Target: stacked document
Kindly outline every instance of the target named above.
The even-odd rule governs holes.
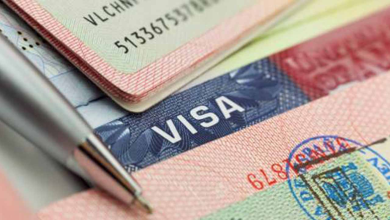
[[[302,3],[306,0],[278,0],[274,1],[244,0],[239,1],[231,0],[183,0],[157,1],[135,0],[109,1],[105,0],[73,1],[10,0],[4,2],[12,8],[87,76],[122,106],[128,110],[136,112],[143,111],[169,95],[242,46],[273,23],[283,18],[293,8]]]
[[[90,189],[59,201],[41,210],[37,215],[41,220],[166,219],[249,220],[268,219],[314,219],[319,220],[348,219],[390,219],[390,73],[390,0],[316,0],[307,2],[298,0],[254,1],[205,0],[143,1],[84,1],[8,0],[0,4],[0,31],[32,61],[88,122],[118,160],[143,188],[143,195],[154,209],[152,214],[133,206],[123,204],[99,189]],[[199,75],[219,63],[201,76]]]

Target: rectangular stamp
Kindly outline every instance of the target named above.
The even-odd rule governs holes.
[[[289,180],[290,189],[294,197],[304,212],[313,219],[384,219],[387,215],[384,207],[389,205],[389,200],[388,196],[389,186],[382,180],[378,174],[374,172],[374,168],[364,159],[360,152],[355,152],[351,153],[346,153],[307,173],[303,174],[299,174],[297,178]]]

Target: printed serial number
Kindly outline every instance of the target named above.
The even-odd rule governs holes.
[[[260,169],[258,174],[251,173],[247,175],[247,179],[248,181],[254,189],[258,190],[262,190],[267,186],[271,186],[277,183],[278,179],[282,181],[284,181],[288,179],[288,175],[284,168],[285,166],[286,165],[282,166],[281,164],[272,164],[271,167],[271,173],[275,175],[275,173],[277,178],[275,178],[271,177],[264,169]],[[287,159],[281,161],[289,165],[291,169],[295,171],[293,166],[289,163]]]
[[[283,182],[289,179],[289,175],[287,171],[287,168],[297,175],[301,173],[299,169],[298,171],[295,165],[301,165],[314,160],[318,160],[322,163],[325,162],[325,158],[329,156],[336,155],[348,149],[351,149],[351,146],[342,138],[336,138],[334,143],[328,141],[324,143],[324,146],[320,147],[318,145],[316,149],[310,149],[305,152],[307,153],[300,153],[296,154],[292,161],[286,158],[279,163],[274,163],[268,168],[261,168],[256,172],[247,174],[247,181],[254,189],[258,190],[262,190],[266,188],[274,185],[279,182]],[[313,166],[308,164],[304,167],[307,171],[313,168]]]
[[[161,35],[169,31],[173,28],[186,22],[197,14],[202,13],[207,9],[215,5],[222,0],[190,0],[189,2],[184,4],[181,6],[176,8],[162,16],[158,18],[147,26],[142,27],[137,31],[132,32],[130,35],[124,37],[123,40],[118,40],[113,44],[125,54],[126,54],[131,50],[128,48],[137,48],[143,45]]]

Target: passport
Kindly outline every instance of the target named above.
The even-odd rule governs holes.
[[[128,217],[141,218],[138,214],[136,217],[130,213],[132,211],[125,211],[129,208],[124,207],[112,200],[108,197],[100,192],[93,190],[75,196],[71,198],[67,199],[52,206],[43,211],[42,211],[40,215],[42,219],[50,219],[54,218],[61,219],[89,219],[87,218],[100,219],[112,218],[119,219],[126,219],[130,218]],[[383,133],[379,128],[372,125],[370,120],[361,120],[365,117],[357,118],[360,120],[354,120],[354,117],[359,113],[349,110],[354,110],[354,105],[348,105],[347,109],[346,114],[350,116],[348,119],[342,120],[344,123],[351,119],[352,123],[346,123],[351,124],[356,133],[355,134],[354,139],[358,136],[362,139],[358,139],[363,142],[375,140],[379,136],[373,133],[378,132],[380,137]],[[374,148],[378,153],[379,149],[386,149],[379,153],[381,156],[365,150],[363,151],[366,156],[366,160],[381,174],[382,174],[385,179],[389,180],[389,167],[388,162],[386,164],[386,157],[388,161],[388,159],[386,156],[386,152],[388,152],[388,148]],[[331,118],[333,119],[326,118],[319,122],[317,127],[314,128],[314,130],[322,126],[325,130],[321,133],[325,134],[327,132],[332,133],[333,132],[337,133],[337,131],[331,130],[339,126],[333,126],[327,127],[329,122],[335,121],[337,122],[338,117],[333,118],[334,114]],[[218,217],[230,217],[227,215],[221,215],[227,213],[230,207],[236,207],[235,204],[237,203],[237,199],[235,202],[229,203],[230,205],[226,206],[227,203],[221,208],[218,209],[222,212],[211,211],[205,214],[199,215],[197,217],[204,216],[219,216],[210,213],[222,214]],[[337,104],[343,103],[350,104],[350,100],[347,99],[355,98],[357,103],[358,102],[363,105],[367,104],[366,101],[367,97],[365,98],[358,95],[356,96],[352,94],[352,95],[345,97],[341,100],[336,101],[333,106]],[[378,118],[374,117],[369,112],[366,116],[370,119],[375,119],[373,124],[377,124],[385,128],[389,127],[385,124],[386,120],[381,119],[383,113],[386,114],[386,111],[380,111],[382,112],[377,112]],[[294,209],[296,213],[297,208],[294,204],[300,205],[294,200],[292,200],[292,204],[290,200],[283,204],[285,208],[287,203],[292,207],[289,211],[294,211]],[[179,190],[183,189],[190,190],[191,193],[193,192],[192,188],[187,186],[186,184],[181,185],[177,184],[178,180],[174,185],[179,187]],[[285,196],[287,191],[279,190],[281,191],[273,191],[269,194],[281,195]],[[246,144],[245,140],[248,140],[252,137],[249,135],[234,143],[237,145],[241,142]],[[376,84],[375,88],[381,90],[380,96],[387,97],[384,89]],[[164,212],[161,211],[157,218],[168,218],[166,216],[173,217],[169,219],[175,219],[173,215],[160,214]],[[373,108],[381,108],[387,106],[379,106],[372,102],[367,105]],[[298,122],[297,125],[303,121],[297,121],[289,122],[286,119],[286,123],[281,123],[278,125],[286,125],[293,124],[294,122]],[[20,37],[20,47],[26,46],[29,47],[29,45]],[[216,191],[221,192],[221,191],[226,193],[223,185],[219,185]],[[370,200],[366,200],[365,196],[362,201],[372,201],[374,202],[376,201],[371,199],[376,198],[377,194],[375,194],[375,197],[366,196]],[[236,214],[233,218],[242,216],[249,217],[244,215],[246,213],[233,213]],[[183,217],[182,219],[190,218],[184,212],[178,215]],[[249,211],[253,211],[249,214],[260,215],[262,214],[250,209],[246,209]],[[284,129],[278,130],[274,129],[276,135],[285,131]],[[160,181],[164,183],[166,180],[162,179],[157,176],[155,181]],[[375,192],[378,192],[378,184],[372,184],[375,188]],[[378,94],[379,93],[373,94],[368,90],[367,90],[373,97],[377,98]],[[325,105],[321,107],[327,106],[327,109],[332,109],[332,104]],[[312,116],[307,120],[317,120],[317,117]],[[351,127],[342,127],[346,125],[339,124],[343,129],[347,130]],[[32,48],[28,50],[22,50],[26,53],[33,51]],[[307,111],[301,114],[305,116],[306,112],[309,116],[311,111]],[[275,207],[271,207],[262,211],[266,212],[270,210]],[[377,100],[381,105],[386,100]],[[315,111],[322,112],[321,108],[319,106]],[[287,135],[290,133],[286,131],[286,137],[290,137],[295,135]],[[169,169],[162,169],[165,173],[169,173]],[[187,183],[191,183],[190,182],[191,177],[195,179],[196,175],[190,177]],[[197,194],[189,194],[187,198],[189,198],[192,196],[196,196]],[[217,170],[212,167],[207,168],[211,171]],[[368,109],[358,109],[365,113]],[[280,145],[286,144],[287,141],[281,142],[280,141]],[[190,162],[186,157],[180,159],[186,160],[186,162]],[[302,209],[300,215],[306,216]],[[297,143],[299,143],[299,138],[293,140]],[[200,197],[198,202],[192,204],[202,203]],[[340,108],[344,109],[345,105],[340,105],[339,109]],[[236,152],[237,157],[240,155],[240,151]],[[359,172],[367,173],[365,167],[364,170]],[[219,154],[222,152],[218,152],[213,154],[214,156]],[[329,114],[333,114],[335,111],[330,111]],[[300,127],[303,128],[308,124],[305,124]],[[286,186],[289,184],[284,183],[280,183]],[[0,28],[4,31],[4,25]],[[351,160],[356,164],[357,164],[356,160]],[[270,182],[271,184],[273,180],[271,176]],[[241,208],[245,208],[245,206],[237,206]],[[50,69],[43,69],[46,70],[50,73]],[[314,102],[309,104],[313,107],[313,106]],[[271,139],[272,135],[269,135],[269,139]],[[272,155],[268,157],[268,159],[273,157]],[[216,168],[220,164],[215,164]],[[175,191],[170,191],[170,193],[175,193]],[[191,210],[188,206],[186,210]],[[86,104],[80,104],[81,107]],[[263,132],[265,133],[267,130],[266,128]],[[245,159],[252,158],[248,156]],[[360,190],[356,192],[365,192]],[[251,196],[245,198],[251,199]],[[382,196],[382,199],[385,199],[385,196]],[[200,163],[194,163],[196,164],[203,165]],[[165,190],[169,190],[168,186]],[[203,178],[207,175],[202,175]],[[328,197],[331,197],[331,192]],[[61,85],[59,82],[57,86]],[[239,146],[246,146],[244,144]],[[211,184],[213,179],[211,177]],[[272,187],[279,186],[280,185],[276,185]],[[373,180],[378,183],[374,178]],[[49,74],[48,77],[52,77]],[[367,130],[369,132],[363,132]],[[368,139],[365,139],[367,135]],[[264,192],[268,192],[267,189]],[[328,195],[327,193],[322,195]],[[223,198],[222,196],[217,198]],[[337,196],[335,200],[337,202]],[[322,213],[320,210],[318,213]],[[283,117],[281,120],[286,118]],[[210,162],[212,160],[209,158]],[[251,184],[249,181],[247,183]],[[308,195],[304,193],[303,195]],[[276,218],[276,215],[273,216]],[[297,127],[294,129],[298,129]],[[366,129],[363,127],[367,127]],[[369,130],[373,129],[373,131]],[[256,151],[250,152],[252,153]],[[259,196],[262,192],[260,192]],[[172,198],[176,198],[175,196]],[[328,203],[328,205],[332,203]],[[88,213],[88,215],[84,214]],[[274,153],[273,151],[270,152]],[[12,24],[15,25],[15,23]],[[361,89],[361,87],[358,88]]]
[[[52,205],[38,213],[41,219],[103,219],[107,218],[124,219],[198,219],[212,216],[221,217],[215,219],[247,219],[245,215],[254,216],[275,216],[271,219],[282,219],[286,210],[290,210],[289,216],[299,216],[308,219],[318,214],[315,219],[327,219],[325,207],[338,220],[338,209],[343,217],[349,217],[353,214],[358,219],[376,219],[374,213],[379,217],[388,216],[389,194],[390,156],[388,139],[382,140],[390,135],[390,101],[390,74],[385,74],[354,85],[339,92],[319,99],[235,133],[206,144],[200,147],[148,167],[133,174],[143,188],[143,195],[151,204],[155,210],[152,216],[135,207],[130,208],[117,202],[109,196],[95,189],[77,194]],[[264,211],[260,207],[263,195],[268,197]],[[348,153],[353,153],[349,158],[340,158]],[[308,184],[301,183],[305,177]],[[241,212],[235,212],[242,206]],[[316,192],[319,198],[314,198]]]
[[[126,168],[129,172],[133,172],[220,138],[244,129],[325,96],[336,93],[352,85],[378,75],[383,74],[390,68],[387,58],[390,54],[386,48],[389,39],[387,35],[389,30],[387,24],[390,13],[390,8],[354,23],[338,29],[255,62],[174,95],[165,100],[157,106],[141,114],[130,114],[96,128],[95,131],[110,148],[113,153]]]
[[[69,60],[101,88],[117,101],[120,105],[130,111],[140,112],[152,106],[196,77],[250,40],[289,13],[291,9],[305,2],[305,0],[280,0],[272,1],[244,0],[240,1],[230,0],[172,0],[168,1],[148,0],[102,0],[74,1],[62,0],[58,1],[38,0],[9,0],[4,2],[13,9]]]

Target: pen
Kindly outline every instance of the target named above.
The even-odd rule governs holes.
[[[39,70],[12,44],[4,36],[0,36],[0,120],[4,122],[27,139],[64,164],[73,171],[90,181],[116,198],[128,204],[136,203],[147,211],[151,213],[152,209],[148,202],[142,196],[142,189],[136,181],[123,167],[111,153],[105,145],[94,133],[92,129],[68,102]]]

